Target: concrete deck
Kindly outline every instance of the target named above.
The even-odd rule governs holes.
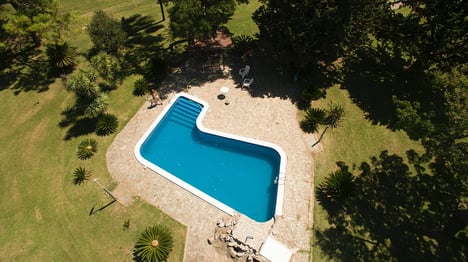
[[[313,169],[311,144],[315,141],[313,137],[302,132],[296,119],[297,108],[288,98],[261,96],[253,97],[248,91],[240,89],[232,79],[226,78],[192,87],[184,91],[208,102],[210,107],[202,123],[208,128],[277,144],[286,152],[287,160],[283,215],[265,223],[257,223],[243,215],[233,233],[241,238],[245,235],[254,235],[254,239],[249,239],[247,243],[258,247],[270,233],[279,241],[290,248],[309,251],[313,212]],[[225,251],[207,243],[207,239],[213,236],[217,222],[229,215],[211,205],[140,164],[134,156],[133,151],[136,143],[176,92],[163,95],[163,104],[148,110],[149,102],[145,103],[114,140],[107,153],[107,162],[110,173],[119,184],[113,192],[122,204],[130,204],[137,195],[187,226],[188,231],[185,249],[185,261],[233,261]],[[308,252],[296,252],[291,261],[309,261]],[[230,89],[224,100],[218,99],[219,89],[225,85]],[[251,228],[256,228],[258,232],[252,232]],[[229,105],[224,104],[229,100]]]

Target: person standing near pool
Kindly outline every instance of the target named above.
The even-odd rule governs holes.
[[[151,89],[151,96],[150,103],[151,103],[150,107],[154,107],[159,104],[162,104],[162,102],[157,91],[155,89]]]

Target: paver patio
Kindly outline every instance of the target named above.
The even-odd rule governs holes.
[[[302,133],[297,120],[297,108],[290,99],[282,97],[252,96],[248,91],[240,89],[232,79],[224,78],[189,88],[186,92],[208,102],[209,110],[202,122],[208,128],[277,144],[286,152],[287,160],[283,215],[265,223],[258,223],[243,216],[236,234],[255,234],[254,239],[248,243],[259,247],[269,233],[275,238],[288,247],[299,250],[294,255],[291,261],[309,261],[309,253],[300,250],[309,250],[312,224],[313,192],[313,173],[312,150],[310,146],[314,141],[313,136]],[[136,160],[133,151],[137,142],[176,92],[172,91],[163,96],[163,104],[148,110],[149,103],[145,103],[117,136],[107,152],[107,162],[110,173],[119,184],[113,192],[122,203],[130,205],[135,197],[141,197],[188,227],[184,261],[233,261],[224,249],[208,244],[207,239],[213,236],[217,221],[230,216],[145,167]],[[230,88],[225,100],[218,100],[219,90],[224,86]],[[249,228],[264,228],[258,232],[242,232]],[[254,88],[262,88],[262,82],[256,82]],[[280,83],[275,83],[276,88],[286,88]]]

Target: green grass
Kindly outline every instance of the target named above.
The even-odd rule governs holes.
[[[97,177],[102,184],[110,187],[115,186],[107,169],[105,153],[115,136],[101,137],[91,134],[68,140],[64,140],[68,128],[62,129],[57,125],[62,118],[61,111],[75,102],[73,95],[65,91],[59,80],[43,92],[31,91],[16,92],[12,89],[0,90],[0,109],[3,115],[0,119],[0,142],[4,150],[0,150],[0,189],[2,210],[0,220],[0,261],[132,261],[133,247],[140,234],[146,227],[155,223],[162,223],[172,229],[176,245],[168,261],[183,261],[187,228],[156,208],[139,200],[127,208],[117,202],[90,216],[91,209],[97,210],[111,201],[92,180]],[[74,11],[81,16],[76,31],[68,36],[73,46],[78,46],[80,51],[85,52],[91,45],[86,32],[80,29],[95,10],[102,8],[115,17],[125,16],[138,13],[153,15],[156,21],[160,21],[160,10],[154,1],[59,1],[66,11]],[[137,76],[129,76],[118,89],[110,94],[110,105],[109,112],[119,117],[119,132],[140,107],[145,100],[132,96],[133,83]],[[99,142],[98,151],[91,159],[83,161],[76,157],[76,146],[86,138],[94,138]],[[80,186],[72,186],[72,173],[79,165],[92,170],[91,180]],[[128,230],[123,230],[123,224],[129,220],[130,224]],[[84,64],[85,58],[78,59]]]
[[[261,3],[257,0],[250,0],[248,5],[242,4],[238,6],[233,16],[226,26],[229,28],[230,32],[237,36],[242,34],[247,35],[253,35],[259,32],[258,28],[254,21],[253,22],[252,16],[253,12],[261,6]]]
[[[156,208],[142,202],[137,202],[129,207],[124,207],[118,203],[114,203],[105,209],[90,216],[89,212],[93,208],[98,209],[112,200],[91,180],[80,186],[72,186],[72,173],[76,167],[83,166],[92,170],[92,178],[98,178],[106,186],[111,185],[112,180],[107,171],[105,152],[115,136],[101,137],[90,135],[63,141],[67,129],[58,128],[62,109],[73,103],[73,96],[65,91],[61,85],[57,83],[50,86],[50,90],[41,93],[33,92],[22,92],[17,95],[10,89],[0,91],[0,108],[4,115],[0,120],[0,142],[3,148],[0,152],[0,186],[2,211],[0,233],[0,260],[5,261],[131,261],[134,244],[145,227],[154,223],[162,223],[168,225],[174,232],[176,246],[171,256],[171,261],[181,261],[183,257],[186,227],[166,215]],[[121,129],[134,114],[143,101],[132,96],[130,85],[132,78],[110,95],[111,107],[109,111],[119,117]],[[98,142],[98,152],[90,160],[80,161],[76,156],[76,146],[86,137],[94,137]],[[129,230],[123,231],[123,222],[130,220]]]
[[[0,109],[3,115],[0,119],[0,142],[4,150],[0,150],[0,188],[2,213],[0,219],[0,261],[132,261],[133,246],[141,233],[146,227],[155,223],[165,224],[172,229],[176,245],[168,261],[183,261],[187,228],[154,207],[142,201],[135,201],[130,207],[125,207],[118,203],[114,203],[103,210],[90,215],[90,210],[96,210],[112,201],[92,180],[97,177],[101,183],[109,187],[115,186],[106,166],[105,152],[116,136],[100,137],[90,134],[64,141],[68,128],[61,129],[57,124],[62,120],[61,111],[74,103],[74,96],[66,91],[58,79],[44,92],[30,91],[0,90]],[[95,11],[101,9],[117,19],[135,14],[152,16],[156,22],[161,20],[160,8],[156,1],[133,0],[129,1],[118,0],[82,1],[61,0],[59,3],[63,12],[74,12],[77,18],[72,31],[66,36],[72,46],[76,46],[81,54],[85,54],[92,45],[86,31],[86,26]],[[108,111],[119,118],[119,132],[145,101],[132,95],[133,83],[139,76],[133,76],[127,78],[121,86],[110,94],[110,107]],[[248,6],[240,6],[234,18],[229,22],[230,29],[237,34],[254,34],[257,30],[256,26],[250,18],[250,14],[259,5],[258,1],[252,1]],[[86,138],[95,138],[98,142],[98,151],[91,159],[82,161],[76,157],[76,146]],[[82,165],[92,171],[91,180],[80,186],[73,186],[72,182],[74,169]],[[86,67],[87,63],[84,57],[79,57],[78,69]],[[128,230],[123,230],[125,221],[131,221]],[[157,32],[167,35],[167,28]],[[168,20],[162,24],[167,26]]]
[[[396,153],[403,156],[408,149],[414,149],[421,152],[423,149],[420,143],[410,140],[404,132],[400,131],[392,131],[384,126],[374,125],[365,119],[365,113],[355,104],[351,100],[347,91],[339,88],[339,86],[334,86],[328,90],[326,99],[318,101],[314,106],[326,108],[329,103],[339,104],[344,106],[345,112],[345,119],[337,129],[329,129],[325,135],[321,143],[324,151],[314,154],[315,171],[314,172],[316,186],[331,172],[337,169],[335,161],[344,161],[352,167],[353,163],[357,166],[364,161],[368,161],[371,156],[378,156],[381,151],[387,150],[391,153]],[[314,207],[314,227],[321,229],[328,227],[327,217],[326,213],[316,201]],[[313,254],[312,253],[313,261],[329,261],[320,251],[319,247],[312,246]],[[314,239],[312,238],[311,244],[314,245]]]

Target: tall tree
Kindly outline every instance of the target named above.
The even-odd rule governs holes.
[[[191,46],[196,38],[206,38],[212,36],[214,32],[218,29],[220,25],[225,24],[234,13],[236,4],[236,0],[173,0],[174,5],[170,10],[169,8],[170,21],[169,27],[173,36],[175,37],[179,37],[188,41]]]
[[[97,50],[99,51],[103,50],[111,54],[118,54],[119,50],[124,46],[126,39],[126,34],[123,30],[120,21],[114,19],[101,10],[96,11],[91,20],[87,30],[94,45]]]
[[[465,1],[459,0],[448,1],[442,0],[405,0],[401,1],[406,8],[410,10],[409,14],[403,15],[396,13],[388,20],[382,26],[376,35],[377,39],[382,42],[390,42],[393,50],[404,55],[408,61],[408,67],[416,66],[425,69],[436,66],[445,70],[449,70],[453,64],[462,63],[466,63],[466,58],[468,55],[468,25],[466,21],[467,14]]]
[[[352,50],[356,46],[362,45],[370,42],[369,35],[379,26],[381,18],[391,11],[387,0],[371,0],[325,1],[321,0],[301,1],[273,0],[266,0],[264,5],[255,12],[253,17],[260,30],[260,38],[269,43],[276,58],[282,65],[291,65],[299,69],[313,67],[321,60],[328,62],[334,60],[344,52]]]

